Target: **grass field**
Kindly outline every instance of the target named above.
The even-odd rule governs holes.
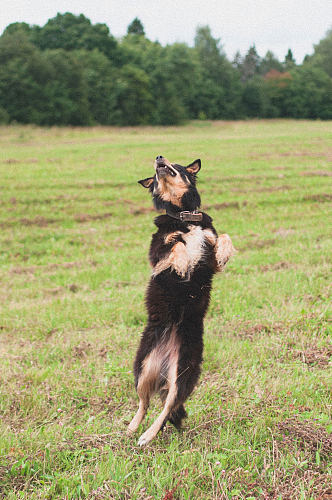
[[[250,121],[246,122],[196,122],[183,127],[151,128],[70,128],[0,127],[0,240],[0,498],[49,499],[252,499],[331,499],[331,340],[328,319],[329,312],[331,201],[332,122],[297,121]],[[211,303],[205,323],[205,344],[203,370],[198,387],[187,402],[188,418],[180,434],[170,425],[145,449],[137,447],[137,437],[127,438],[125,430],[137,407],[131,366],[145,320],[144,294],[150,271],[147,256],[154,215],[148,193],[136,181],[152,174],[153,158],[159,153],[183,165],[201,157],[203,166],[198,179],[203,209],[213,217],[216,230],[229,233],[238,251],[224,273],[215,277]],[[146,428],[161,408],[156,398],[140,431]]]

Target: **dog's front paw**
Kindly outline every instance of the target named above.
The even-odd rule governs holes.
[[[222,271],[225,266],[232,255],[233,255],[237,252],[233,246],[231,239],[228,234],[223,234],[218,237],[215,247],[215,254],[217,266],[217,271]]]
[[[183,278],[186,276],[188,270],[189,264],[189,257],[187,252],[186,247],[182,242],[178,242],[172,249],[171,254],[171,266],[180,277]]]

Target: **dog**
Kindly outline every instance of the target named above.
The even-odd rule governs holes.
[[[144,446],[152,440],[168,421],[180,430],[182,421],[187,415],[184,407],[184,403],[193,390],[199,378],[203,349],[203,322],[209,303],[213,275],[224,268],[234,251],[231,239],[226,233],[218,237],[211,218],[205,212],[198,212],[201,203],[200,196],[196,188],[196,177],[201,167],[201,161],[197,159],[186,167],[170,162],[160,154],[154,162],[155,176],[138,181],[144,187],[150,190],[156,210],[166,210],[166,214],[158,216],[154,222],[158,229],[152,238],[149,254],[149,259],[153,269],[151,278],[146,293],[146,303],[148,314],[148,323],[142,335],[134,364],[135,385],[139,398],[139,409],[127,428],[129,434],[135,433],[146,414],[151,396],[158,391],[163,405],[163,410],[155,421],[139,438],[138,445]]]

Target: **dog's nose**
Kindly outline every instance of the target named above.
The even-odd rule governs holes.
[[[156,161],[159,161],[163,159],[163,157],[164,156],[160,155],[156,157]]]

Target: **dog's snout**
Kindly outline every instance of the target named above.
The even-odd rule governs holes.
[[[172,169],[172,165],[169,161],[168,159],[161,155],[158,155],[156,158],[154,165],[155,170],[157,171],[157,168],[160,174],[160,175],[164,175],[160,173],[163,170],[165,170],[164,174],[166,174],[167,173],[165,169],[167,167],[172,170],[173,174],[172,175],[174,176],[176,172]]]

